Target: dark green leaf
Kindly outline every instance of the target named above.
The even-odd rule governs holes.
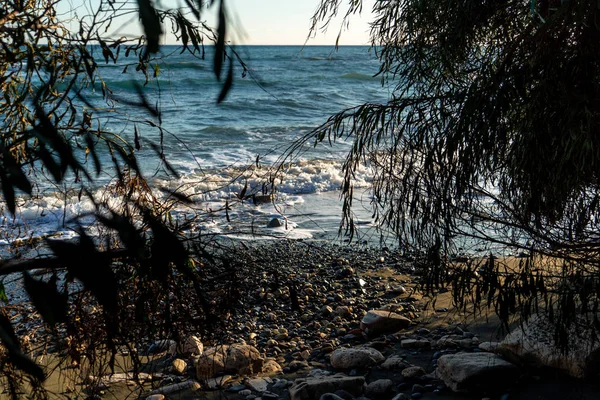
[[[159,41],[162,34],[162,26],[159,17],[150,0],[138,0],[139,13],[146,38],[146,50],[143,58],[147,58],[149,54],[158,52],[159,48]]]
[[[54,326],[56,323],[65,322],[67,315],[67,298],[66,294],[58,292],[56,285],[55,279],[48,281],[50,282],[39,281],[33,278],[26,272],[23,273],[24,283],[24,287],[37,310],[44,319],[50,326]]]
[[[8,303],[8,297],[7,297],[5,288],[4,283],[0,281],[0,301],[5,302],[3,303]]]
[[[219,12],[218,16],[217,39],[215,46],[214,64],[213,69],[214,73],[218,80],[220,80],[224,60],[226,56],[225,50],[226,28],[225,6],[224,3],[225,0],[220,0]]]
[[[37,365],[34,362],[21,352],[19,341],[8,318],[2,313],[0,313],[0,339],[7,351],[10,360],[13,365],[41,382],[45,380],[45,375],[42,369]]]
[[[228,75],[226,80],[220,93],[218,98],[217,103],[220,103],[225,99],[231,88],[233,83],[233,62],[231,58],[229,61],[229,66]]]

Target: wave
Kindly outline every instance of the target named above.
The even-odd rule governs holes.
[[[356,72],[351,72],[343,75],[342,76],[343,79],[353,80],[370,81],[380,79],[376,77],[371,75],[363,74]]]

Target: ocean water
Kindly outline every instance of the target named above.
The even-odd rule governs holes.
[[[189,222],[190,231],[244,239],[281,237],[311,239],[336,238],[341,212],[339,190],[342,179],[340,168],[344,156],[350,148],[350,143],[306,145],[299,157],[288,163],[276,181],[273,202],[258,203],[252,200],[271,192],[267,179],[271,168],[297,139],[307,134],[331,115],[346,108],[369,102],[386,102],[391,91],[376,75],[379,63],[372,50],[367,47],[340,47],[259,46],[237,47],[237,51],[249,69],[242,77],[242,68],[235,65],[233,86],[226,100],[220,104],[215,103],[223,84],[217,82],[212,72],[211,48],[207,48],[207,59],[203,60],[188,53],[180,54],[180,48],[165,46],[162,50],[164,57],[156,61],[159,72],[142,90],[149,103],[161,107],[162,139],[158,129],[140,121],[149,120],[158,123],[156,118],[124,103],[138,100],[135,82],[145,82],[132,65],[124,73],[124,66],[135,60],[121,58],[117,64],[104,63],[99,49],[95,49],[102,78],[112,91],[117,102],[114,109],[93,111],[102,127],[132,142],[135,127],[141,138],[141,149],[136,152],[141,168],[154,189],[154,195],[163,201],[166,195],[157,188],[176,189],[196,201],[191,207],[176,206],[172,213],[173,218]],[[0,245],[8,246],[16,238],[23,239],[56,235],[68,238],[74,235],[73,228],[80,224],[93,232],[95,221],[92,203],[79,196],[81,186],[72,179],[67,179],[58,187],[42,181],[39,195],[32,199],[21,197],[16,217],[5,213],[0,221]],[[369,169],[359,171],[355,184],[357,189],[357,221],[365,237],[375,238],[368,205]],[[110,185],[115,173],[108,167],[94,182],[94,194],[118,208],[120,201]],[[161,139],[167,161],[177,170],[179,177],[167,175],[150,143],[159,144]],[[87,95],[93,104],[101,105],[101,86],[96,83],[95,92]],[[105,166],[111,165],[109,155],[105,152],[101,157]],[[267,227],[275,217],[281,226]],[[246,200],[241,201],[237,196],[245,189]]]

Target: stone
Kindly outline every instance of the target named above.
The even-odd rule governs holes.
[[[479,349],[483,351],[492,353],[496,353],[500,344],[499,342],[483,342],[478,345]]]
[[[371,337],[389,333],[394,333],[407,328],[411,325],[411,320],[399,314],[390,311],[378,310],[371,310],[364,316],[361,322],[361,328]]]
[[[232,345],[225,345],[206,349],[196,362],[196,373],[198,379],[203,380],[212,377],[221,372],[231,372],[242,375],[249,375],[262,372],[264,361],[259,352],[255,347],[248,345],[234,344]]]
[[[275,360],[271,358],[264,360],[264,362],[262,368],[262,374],[269,375],[274,375],[282,372],[282,368],[280,364]]]
[[[334,393],[326,393],[322,395],[321,395],[319,399],[320,400],[343,400],[345,399],[339,396]]]
[[[148,396],[159,394],[168,395],[182,391],[191,391],[193,392],[198,390],[202,387],[198,382],[191,380],[183,382],[162,387],[147,393]]]
[[[223,376],[207,379],[205,382],[206,387],[211,390],[215,390],[224,387],[224,385],[231,381],[234,378],[230,375],[223,375]]]
[[[338,390],[343,390],[355,396],[360,396],[363,392],[363,387],[365,382],[364,377],[360,376],[351,377],[341,374],[335,374],[337,375],[315,377],[311,377],[296,379],[294,383],[289,390],[290,400],[312,400],[320,398],[324,394],[329,393],[333,393]]]
[[[147,397],[146,396],[146,400],[164,400],[165,398],[166,397],[162,394],[153,394],[155,395],[151,395]]]
[[[262,378],[258,377],[260,378],[255,378],[247,379],[245,382],[246,386],[252,390],[260,393],[265,392],[268,390],[268,385],[273,381],[269,378]]]
[[[378,398],[383,396],[391,392],[394,386],[393,380],[388,379],[378,379],[368,384],[365,389],[365,396],[372,398]]]
[[[459,353],[441,356],[438,361],[438,374],[445,384],[455,392],[464,392],[478,390],[501,389],[508,385],[512,384],[519,375],[519,369],[514,365],[504,360],[497,355],[492,353],[480,352],[475,353]]]
[[[384,369],[389,370],[402,370],[404,369],[409,365],[405,362],[403,358],[397,355],[393,355],[389,357],[385,360],[385,362],[380,366]]]
[[[276,218],[272,218],[267,225],[267,228],[277,228],[282,226],[280,219]]]
[[[184,360],[177,358],[172,362],[172,367],[174,372],[179,375],[183,375],[186,370],[187,366],[187,364]]]
[[[426,349],[431,347],[431,344],[429,340],[425,339],[405,339],[401,341],[401,346],[402,348],[411,349]]]
[[[182,354],[186,354],[201,355],[204,348],[203,344],[198,337],[191,335],[183,340],[178,346],[177,351]]]
[[[315,368],[309,372],[307,376],[310,377],[316,377],[329,376],[333,374],[331,371],[323,370],[324,369]]]
[[[398,394],[391,399],[393,400],[410,400],[410,397],[407,395],[403,393],[400,393]]]
[[[169,354],[176,354],[177,350],[177,343],[173,340],[159,340],[152,343],[148,348],[147,353],[151,355],[158,354],[166,352]]]
[[[418,366],[413,366],[405,368],[402,371],[402,375],[404,378],[411,379],[418,378],[424,375],[425,375],[426,372],[422,367]]]
[[[568,339],[568,352],[563,355],[554,339],[554,327],[549,321],[547,316],[540,314],[535,314],[525,323],[506,336],[497,349],[498,353],[513,362],[536,367],[544,367],[557,369],[575,378],[583,378],[594,377],[600,369],[600,332],[595,330],[592,323],[587,321],[585,316],[578,315],[576,320],[570,327],[567,335]],[[589,320],[593,320],[593,316],[588,315]]]
[[[364,368],[382,363],[386,359],[378,350],[368,347],[363,347],[361,348],[340,348],[335,350],[331,355],[330,364],[337,369],[341,369]]]

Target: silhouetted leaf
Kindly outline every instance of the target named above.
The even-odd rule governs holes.
[[[231,58],[229,61],[229,66],[228,75],[226,80],[220,93],[218,98],[217,103],[220,103],[225,99],[231,88],[233,83],[233,62]]]
[[[5,302],[3,303],[8,303],[8,296],[7,298],[5,287],[3,282],[1,280],[0,282],[0,301]]]
[[[59,293],[56,286],[56,279],[52,279],[48,282],[40,281],[33,278],[26,271],[23,274],[25,289],[36,308],[45,321],[52,327],[57,323],[66,321],[67,313],[67,295],[63,293]]]
[[[220,0],[219,11],[218,16],[217,39],[215,46],[214,64],[213,69],[214,73],[218,80],[220,80],[224,60],[226,56],[225,49],[226,27],[225,7],[224,2],[226,0]]]
[[[162,34],[162,27],[158,16],[150,0],[138,0],[139,13],[146,38],[147,45],[144,58],[147,58],[149,54],[158,52],[159,48],[159,41]]]
[[[13,365],[31,376],[41,382],[45,380],[45,376],[43,370],[25,355],[21,351],[19,341],[8,318],[2,313],[0,313],[0,339],[4,346]]]

